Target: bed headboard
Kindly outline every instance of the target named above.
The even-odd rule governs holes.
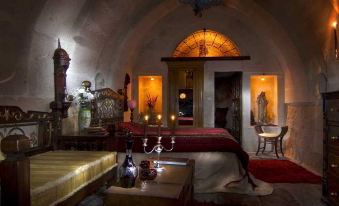
[[[92,116],[91,125],[95,126],[99,125],[99,123],[104,126],[113,125],[123,121],[124,115],[124,101],[124,96],[121,95],[109,88],[102,88],[104,89],[95,90],[94,93],[94,99],[92,102]]]
[[[1,140],[10,135],[23,135],[29,138],[30,144],[30,148],[27,152],[28,156],[30,154],[40,153],[38,151],[48,150],[48,148],[51,148],[53,142],[52,139],[52,125],[53,117],[52,113],[36,111],[32,111],[24,112],[19,107],[13,106],[0,106],[0,138]],[[4,157],[2,153],[0,158]]]

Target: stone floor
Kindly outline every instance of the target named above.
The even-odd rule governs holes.
[[[238,206],[326,206],[321,201],[321,185],[311,184],[296,184],[282,183],[273,184],[274,191],[271,195],[263,196],[254,196],[235,194],[224,194],[226,193],[211,194],[216,201],[221,205]],[[103,204],[101,192],[98,193],[87,198],[82,202],[81,202],[80,206],[102,206]],[[254,154],[250,154],[250,159],[275,159],[276,157],[269,153],[265,153],[267,154],[257,156]],[[206,199],[201,195],[197,195],[195,199]]]
[[[235,194],[227,194],[223,193],[213,194],[213,198],[217,200],[218,205],[237,206],[326,206],[320,201],[321,195],[321,185],[307,184],[286,184],[281,183],[277,184],[273,184],[274,190],[273,194],[265,196],[254,196]],[[87,198],[79,204],[81,206],[103,206],[102,193],[98,193]],[[202,197],[198,197],[199,200]]]

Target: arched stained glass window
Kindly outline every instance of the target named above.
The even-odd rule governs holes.
[[[182,41],[178,45],[173,53],[172,57],[215,57],[236,56],[240,56],[240,52],[235,43],[224,35],[218,32],[210,30],[204,29],[195,32],[191,34]]]

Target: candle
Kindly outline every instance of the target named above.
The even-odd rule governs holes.
[[[160,122],[162,118],[162,116],[163,115],[159,114],[158,113],[157,118],[159,121]]]
[[[171,115],[171,120],[174,121],[175,119],[175,115]]]
[[[175,124],[175,119],[176,117],[173,113],[170,118],[171,118],[171,123],[172,121],[171,125],[172,123],[172,136],[174,134]]]
[[[147,133],[148,121],[149,117],[150,116],[146,115],[144,117],[144,135],[145,139],[147,137]]]
[[[147,123],[149,118],[148,114],[147,116],[146,114],[144,117],[145,122]]]
[[[161,141],[162,137],[160,136],[158,136],[158,142],[156,143],[161,144]]]

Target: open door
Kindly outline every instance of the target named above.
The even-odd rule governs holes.
[[[227,129],[234,138],[241,144],[242,132],[242,118],[241,114],[242,88],[242,72],[216,72],[215,75],[215,127]]]

